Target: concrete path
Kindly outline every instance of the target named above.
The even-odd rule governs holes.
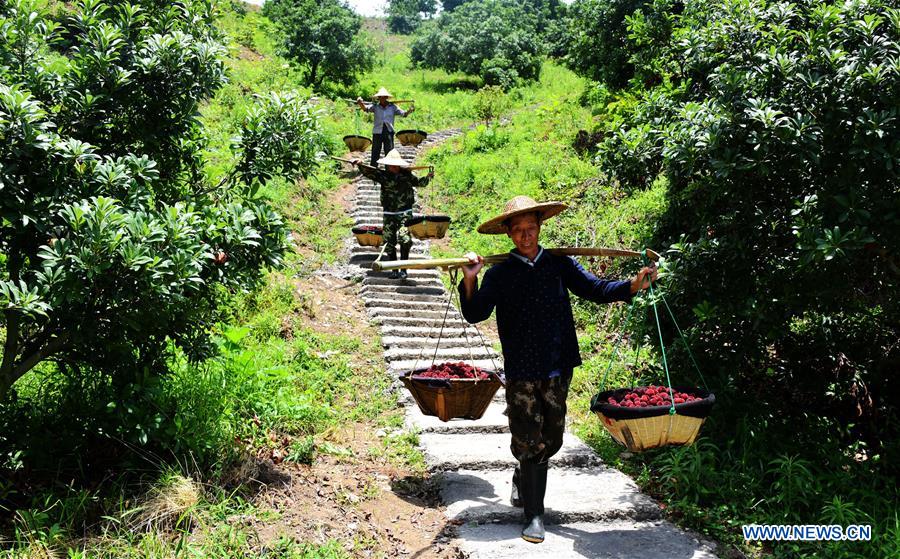
[[[651,559],[714,559],[713,547],[663,520],[661,510],[650,497],[643,495],[630,477],[603,464],[597,454],[575,436],[567,433],[562,450],[552,459],[545,502],[548,534],[544,544],[530,544],[520,538],[522,512],[509,504],[514,461],[509,448],[510,442],[502,388],[480,420],[452,420],[447,423],[423,414],[399,382],[395,384],[406,407],[406,427],[420,431],[420,442],[429,468],[438,479],[448,521],[458,524],[458,545],[466,557],[475,559],[568,558]],[[354,246],[350,250],[350,263],[362,280],[361,294],[372,320],[380,324],[385,358],[390,374],[396,376],[415,367],[428,367],[436,354],[438,362],[463,361],[491,369],[502,367],[502,359],[463,319],[455,306],[448,307],[448,295],[436,270],[410,270],[407,280],[392,280],[370,269],[380,249]],[[356,196],[352,213],[356,225],[381,225],[380,186],[362,176],[355,180]],[[457,129],[433,133],[417,148],[399,147],[403,156],[411,161],[430,146],[462,132]],[[416,240],[410,258],[428,258],[428,243]],[[436,340],[446,313],[446,321],[439,346]]]

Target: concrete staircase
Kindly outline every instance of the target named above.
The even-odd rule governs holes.
[[[406,407],[406,426],[420,431],[420,442],[429,468],[438,479],[448,521],[458,524],[456,543],[468,558],[519,559],[525,556],[538,558],[695,559],[715,558],[710,545],[664,521],[659,506],[641,491],[627,475],[605,466],[596,454],[575,436],[567,433],[562,450],[552,459],[545,502],[548,539],[538,546],[521,540],[522,512],[509,504],[512,471],[514,467],[502,388],[480,421],[454,420],[444,423],[434,417],[424,416],[400,383],[396,383]],[[462,360],[487,369],[503,365],[500,356],[482,340],[475,328],[466,323],[455,306],[448,306],[448,295],[436,270],[411,270],[406,280],[391,280],[370,268],[380,249],[353,246],[349,263],[358,266],[362,281],[360,292],[372,320],[380,324],[385,358],[391,375],[396,376],[415,367],[429,367],[435,354],[437,362]],[[381,225],[380,186],[361,176],[356,181],[356,195],[353,213],[357,225]],[[422,150],[462,132],[458,129],[433,133],[417,148],[399,147],[403,157],[412,162]],[[428,242],[415,241],[410,258],[428,258]],[[441,341],[436,343],[446,314]]]

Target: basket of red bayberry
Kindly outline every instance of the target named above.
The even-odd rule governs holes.
[[[413,396],[423,414],[437,417],[445,422],[455,418],[470,419],[478,419],[482,417],[501,384],[500,376],[495,372],[483,370],[461,362],[449,362],[405,373],[400,379]]]
[[[594,397],[591,403],[591,410],[597,414],[603,425],[613,438],[634,452],[669,445],[689,445],[694,442],[704,421],[709,415],[715,402],[715,396],[707,390],[693,387],[671,387],[651,385],[628,389],[620,389],[601,392]]]

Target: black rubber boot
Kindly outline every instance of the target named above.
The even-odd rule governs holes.
[[[401,244],[400,246],[401,256],[401,260],[408,260],[410,252],[412,246],[411,242],[406,244]],[[401,279],[406,279],[408,275],[407,269],[400,270],[400,275]]]
[[[382,259],[380,259],[384,262],[393,261],[397,260],[396,251],[397,250],[393,247],[386,249]],[[388,279],[397,279],[401,278],[399,270],[392,270],[388,275]]]
[[[522,508],[523,504],[521,497],[521,492],[520,488],[521,482],[521,474],[520,467],[516,466],[513,474],[511,495],[510,500],[512,506],[518,508]]]
[[[540,543],[544,541],[545,531],[543,522],[544,508],[543,504],[546,486],[547,468],[548,462],[539,463],[522,461],[521,466],[521,485],[526,525],[522,531],[522,539],[532,543]]]

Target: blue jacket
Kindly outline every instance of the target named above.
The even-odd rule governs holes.
[[[466,300],[462,281],[459,287],[461,295],[461,312],[469,324],[487,320],[496,306],[498,329],[502,347],[505,375],[510,380],[533,380],[547,378],[550,372],[569,370],[582,363],[579,351],[569,295],[570,291],[581,298],[600,303],[631,300],[630,281],[615,281],[601,279],[588,272],[572,258],[543,251],[532,266],[519,255],[511,253],[507,260],[488,269],[479,288]]]

